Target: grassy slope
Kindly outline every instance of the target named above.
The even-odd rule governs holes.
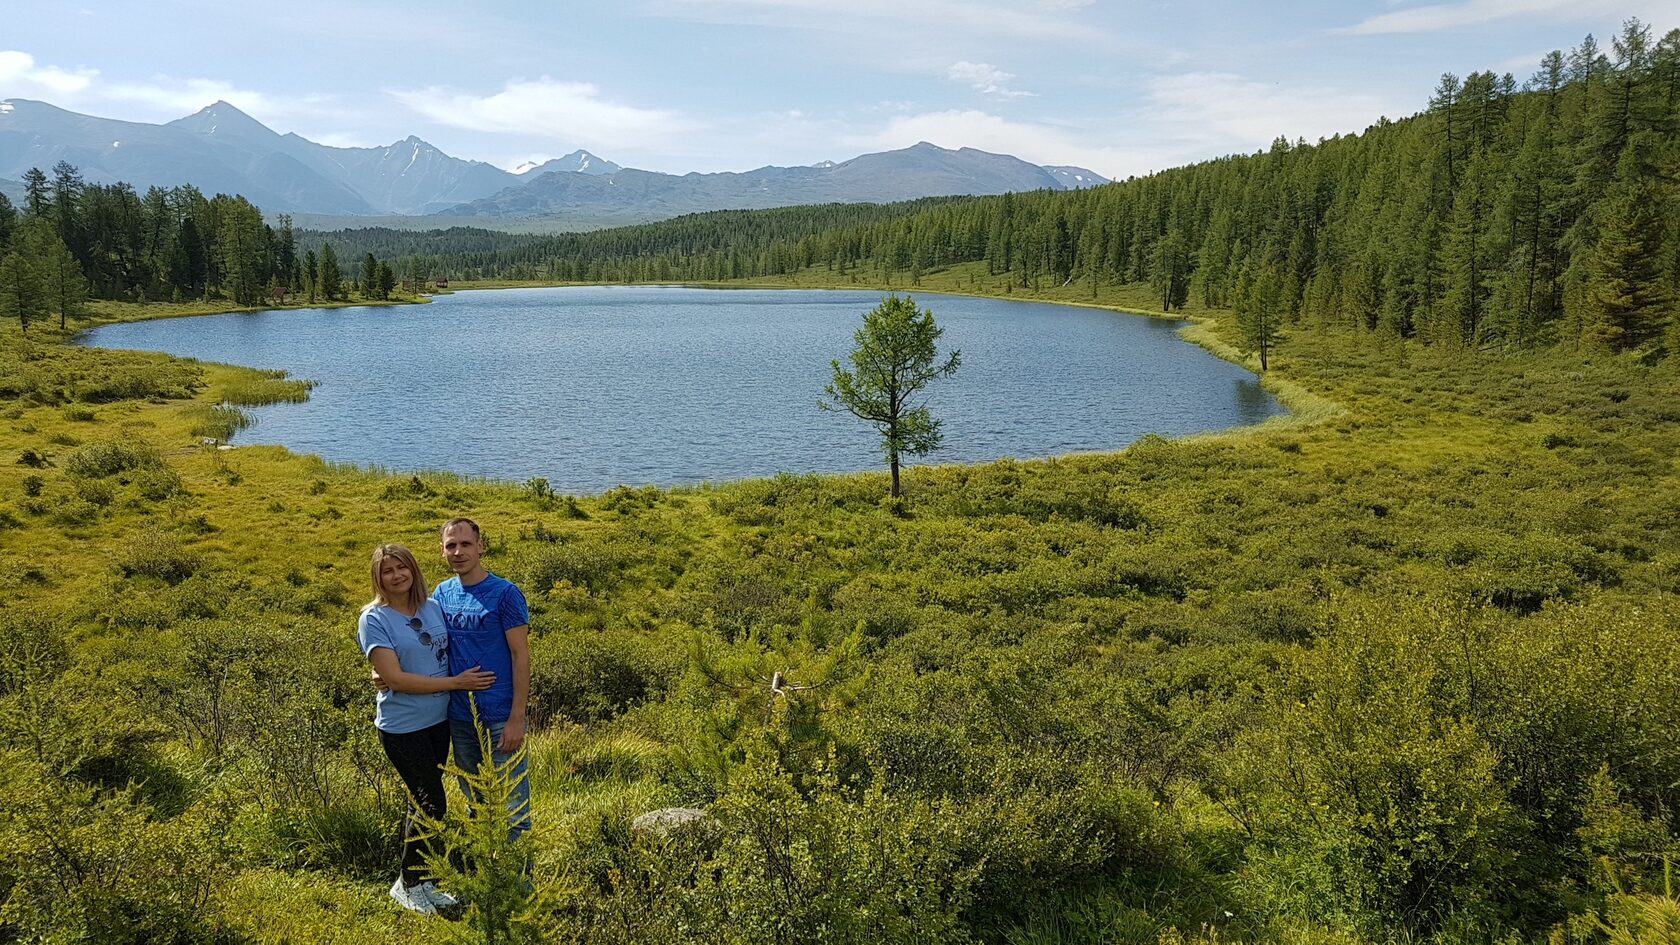
[[[879,505],[885,474],[783,478],[710,488],[583,498],[581,520],[508,484],[461,482],[445,475],[391,476],[343,468],[269,447],[205,448],[191,431],[190,406],[211,404],[251,372],[202,364],[192,401],[158,398],[89,406],[13,403],[0,416],[0,536],[15,564],[0,575],[0,607],[60,611],[85,628],[89,641],[167,620],[209,585],[257,588],[296,613],[305,632],[324,634],[319,656],[353,667],[348,615],[366,594],[365,554],[377,541],[403,541],[427,554],[439,520],[468,512],[487,524],[500,550],[492,566],[522,580],[560,577],[548,586],[530,585],[539,658],[568,634],[589,629],[667,642],[678,652],[695,629],[731,637],[739,627],[797,624],[810,600],[837,626],[901,621],[918,631],[872,641],[869,660],[959,665],[963,641],[1030,647],[1034,633],[1077,634],[1094,664],[1123,668],[1185,647],[1242,648],[1274,631],[1280,606],[1308,622],[1339,595],[1447,594],[1466,603],[1494,601],[1519,614],[1544,603],[1621,596],[1653,607],[1671,624],[1680,563],[1680,371],[1564,352],[1508,359],[1362,339],[1299,336],[1286,342],[1266,382],[1297,410],[1295,419],[1176,443],[1148,441],[1122,453],[909,472],[910,518],[900,520]],[[594,810],[630,813],[681,795],[656,779],[576,775],[591,730],[636,729],[657,740],[674,738],[667,716],[633,712],[617,724],[558,730],[537,742],[538,821],[558,857],[570,822]],[[61,465],[78,444],[129,437],[151,443],[184,480],[187,497],[149,502],[126,484],[80,521],[62,515],[86,487]],[[335,893],[317,882],[249,875],[228,892],[234,916],[273,891],[291,904],[376,896],[364,882]],[[159,533],[199,560],[197,575],[175,586],[121,568]],[[963,269],[923,277],[928,291],[996,292],[978,271]],[[544,570],[543,533],[600,560]],[[1147,310],[1142,289],[1103,290],[1098,305]],[[1088,286],[1005,296],[1089,304]],[[1217,320],[1192,328],[1191,338],[1229,356]],[[340,904],[312,915],[349,932],[356,910]],[[100,308],[100,318],[154,317],[167,311]],[[12,461],[31,450],[56,464],[36,470]],[[41,477],[41,502],[25,500],[25,476]],[[12,357],[23,343],[11,325],[0,336]],[[817,272],[775,284],[835,284]],[[52,346],[51,331],[36,331],[28,345]]]

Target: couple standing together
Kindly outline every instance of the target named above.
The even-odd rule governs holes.
[[[383,748],[410,793],[413,805],[406,823],[401,871],[389,894],[405,908],[426,914],[455,905],[457,901],[425,877],[426,838],[413,809],[440,820],[448,811],[442,772],[452,746],[457,768],[472,775],[484,761],[479,730],[487,733],[494,765],[504,768],[524,744],[530,677],[527,603],[517,587],[483,568],[484,539],[477,523],[456,517],[441,530],[441,554],[453,575],[429,594],[414,554],[401,545],[381,545],[372,555],[373,600],[361,612],[358,627],[359,647],[372,665],[379,690],[375,722]],[[515,838],[530,829],[530,790],[523,754],[512,771],[517,786],[508,808]]]

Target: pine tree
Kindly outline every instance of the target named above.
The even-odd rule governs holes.
[[[1496,255],[1488,228],[1492,200],[1488,182],[1489,171],[1487,159],[1476,157],[1471,159],[1449,215],[1440,257],[1442,280],[1442,290],[1430,323],[1429,338],[1433,341],[1473,345],[1479,343],[1493,266],[1491,261]]]
[[[292,217],[288,214],[280,214],[279,219],[280,226],[276,240],[276,274],[281,286],[294,291],[300,287],[299,263],[296,251],[296,244]]]
[[[323,299],[330,301],[338,298],[343,292],[343,276],[336,254],[329,243],[323,243],[319,261],[319,291]]]
[[[53,231],[47,231],[42,234],[38,267],[51,306],[57,310],[60,330],[66,328],[68,315],[79,314],[88,294],[88,285],[81,268],[74,256]]]
[[[30,218],[46,217],[51,206],[51,202],[46,175],[38,168],[32,167],[22,175],[25,188],[25,213]]]
[[[52,212],[59,238],[85,264],[88,255],[84,242],[80,216],[81,204],[84,188],[84,182],[77,168],[65,161],[58,161],[53,168],[52,197]]]
[[[10,251],[0,258],[0,317],[17,319],[22,330],[26,335],[29,323],[47,315],[49,300],[46,274],[42,270],[41,260],[37,250],[45,234],[50,233],[50,224],[44,223],[44,218],[34,218],[19,229]]]
[[[1586,302],[1583,332],[1586,339],[1619,351],[1641,348],[1659,337],[1668,319],[1671,297],[1665,284],[1660,255],[1667,224],[1665,193],[1650,162],[1659,142],[1655,135],[1643,132],[1630,141],[1619,162],[1616,181],[1606,201],[1598,241],[1593,250],[1587,271]]]
[[[0,253],[4,253],[9,247],[18,222],[18,217],[16,209],[9,199],[4,194],[0,192]]]
[[[319,272],[318,259],[313,249],[306,250],[302,266],[302,277],[308,301],[312,304],[317,301],[319,286]]]
[[[1163,312],[1182,307],[1188,299],[1191,269],[1191,260],[1183,238],[1176,232],[1170,232],[1155,243],[1150,270],[1150,285],[1161,302]]]
[[[361,259],[360,278],[360,292],[364,298],[372,299],[378,296],[378,262],[370,251]]]
[[[1241,336],[1241,347],[1245,354],[1255,353],[1259,355],[1262,373],[1269,369],[1269,356],[1277,341],[1285,308],[1283,280],[1273,266],[1261,264],[1245,271],[1239,280],[1236,315]]]
[[[196,221],[190,216],[183,220],[176,235],[170,261],[170,281],[176,287],[194,295],[202,295],[206,288],[207,272],[206,252]]]
[[[855,347],[848,357],[852,368],[844,368],[838,358],[832,362],[833,380],[824,388],[828,398],[820,407],[843,410],[875,427],[880,434],[891,475],[891,497],[901,497],[900,455],[925,455],[938,447],[942,438],[939,421],[932,418],[926,405],[912,403],[914,396],[933,380],[953,374],[961,364],[960,352],[954,351],[940,364],[936,344],[942,333],[929,310],[918,310],[912,298],[889,295],[878,307],[864,316],[864,325],[854,334]]]
[[[224,291],[239,305],[253,305],[261,302],[271,274],[268,265],[268,236],[259,211],[241,197],[229,198],[219,194],[212,202],[220,222],[217,239]]]

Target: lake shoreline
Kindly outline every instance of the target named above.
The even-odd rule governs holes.
[[[817,364],[842,351],[851,327],[839,325],[833,305],[848,308],[875,298],[878,290],[867,287],[814,290],[806,286],[804,299],[788,301],[791,322],[763,307],[779,305],[762,297],[741,307],[727,301],[703,302],[705,286],[662,284],[567,286],[587,293],[573,306],[538,292],[505,306],[471,305],[466,320],[501,331],[551,309],[582,322],[557,322],[553,338],[511,341],[535,363],[553,365],[558,372],[527,405],[527,394],[512,389],[493,411],[508,428],[525,428],[540,400],[553,398],[552,413],[579,405],[579,417],[545,438],[538,452],[518,454],[529,469],[460,464],[451,471],[475,479],[517,482],[531,477],[556,479],[556,488],[578,495],[595,495],[620,483],[653,483],[665,489],[760,479],[781,470],[832,476],[872,470],[864,427],[826,432],[797,412]],[[1007,303],[1038,304],[1038,299],[997,297],[925,287],[916,294],[943,297],[970,334],[950,343],[967,351],[977,343],[991,370],[952,390],[947,443],[957,455],[917,465],[976,465],[1007,457],[1024,462],[1117,452],[1105,430],[1127,445],[1147,431],[1172,438],[1212,435],[1294,420],[1294,407],[1244,373],[1245,398],[1265,396],[1269,409],[1256,400],[1227,401],[1216,378],[1228,376],[1233,365],[1218,369],[1170,354],[1195,325],[1173,315],[1185,329],[1170,337],[1164,330],[1140,332],[1103,317],[1122,310],[1111,306],[1061,305],[1085,316],[1067,323],[1042,310],[1027,320]],[[361,382],[343,370],[339,354],[288,349],[318,338],[365,351],[380,338],[386,319],[332,318],[319,317],[289,331],[290,341],[273,333],[278,322],[182,330],[128,343],[96,332],[80,342],[113,349],[142,348],[233,366],[253,364],[327,382],[343,397]],[[345,415],[346,424],[326,421],[343,413],[342,399],[317,408],[303,421],[265,416],[266,440],[238,446],[274,444],[393,475],[403,448],[354,436],[361,420]],[[592,399],[574,401],[576,371],[595,371],[594,343],[576,350],[579,330],[594,338],[592,305],[605,304],[631,317],[599,342],[622,354],[627,350],[658,354],[661,339],[670,338],[674,346],[645,377],[623,366],[583,393]],[[625,410],[638,415],[629,451],[612,464],[594,458],[614,455],[614,447],[595,443],[593,430]],[[665,391],[676,400],[645,416],[636,408],[638,384]],[[673,460],[644,444],[687,441],[685,430],[701,431],[694,452]],[[425,345],[450,344],[422,326],[422,340],[387,354],[410,363],[424,357]],[[705,373],[717,369],[759,379],[745,392],[704,379]],[[497,373],[494,351],[507,348],[484,335],[486,348],[475,360],[478,377]],[[772,341],[778,353],[744,354],[745,367],[731,368],[747,337]],[[426,435],[418,436],[422,454],[445,455]],[[431,327],[458,323],[441,313],[421,320]],[[1040,378],[1061,380],[1044,388],[1047,397],[1030,393]],[[768,292],[787,287],[755,285],[728,287]],[[763,466],[736,474],[728,469],[756,462]],[[686,416],[680,427],[672,428],[666,414]],[[552,345],[564,335],[566,351],[557,355]],[[994,339],[1013,338],[1007,349],[996,349]],[[434,415],[433,427],[459,422]],[[666,302],[661,290],[684,290]],[[1044,326],[1058,326],[1038,345]],[[688,325],[703,325],[685,342]],[[835,291],[852,294],[850,299],[828,298]],[[1276,414],[1261,421],[1253,410]],[[637,294],[619,300],[619,288]],[[743,449],[743,443],[762,444],[763,449]],[[1220,353],[1200,343],[1204,355]],[[1150,407],[1151,389],[1161,406]],[[681,374],[670,375],[674,360]],[[1244,420],[1228,416],[1240,409]]]

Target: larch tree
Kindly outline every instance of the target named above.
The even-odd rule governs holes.
[[[362,296],[367,299],[373,299],[378,297],[378,262],[372,253],[368,251],[361,260],[360,283],[360,288]]]
[[[18,222],[17,210],[11,202],[4,194],[0,194],[0,253],[4,253],[9,247]]]
[[[45,279],[38,259],[23,246],[14,245],[11,251],[0,257],[0,318],[16,318],[25,335],[30,322],[46,315],[49,303]],[[15,243],[23,243],[21,236]]]
[[[312,304],[317,301],[317,295],[319,288],[319,270],[318,259],[313,249],[305,251],[302,267],[302,278],[308,301]]]
[[[930,310],[918,310],[912,298],[890,295],[864,317],[864,325],[854,333],[855,347],[848,356],[850,368],[844,367],[838,358],[832,362],[833,379],[824,389],[829,399],[819,404],[822,409],[843,410],[873,426],[881,436],[881,446],[891,473],[891,496],[896,499],[902,495],[900,476],[901,455],[924,456],[938,447],[942,438],[939,421],[932,417],[926,404],[916,397],[933,380],[952,375],[961,364],[960,351],[953,351],[941,362],[936,344],[942,333]]]
[[[337,256],[330,244],[324,242],[319,259],[319,292],[325,300],[334,300],[343,293],[343,276]]]
[[[1150,273],[1150,284],[1161,303],[1163,312],[1183,307],[1188,298],[1192,264],[1184,239],[1178,232],[1174,231],[1156,241],[1153,252]]]
[[[1616,184],[1612,187],[1600,232],[1588,264],[1587,307],[1582,333],[1589,339],[1615,350],[1637,349],[1657,340],[1669,317],[1668,307],[1673,300],[1662,281],[1661,253],[1667,222],[1665,192],[1648,166],[1656,137],[1644,132],[1630,141],[1619,162]]]
[[[45,230],[39,242],[38,269],[49,304],[57,311],[60,329],[66,328],[68,315],[79,314],[88,294],[88,283],[78,262],[67,246],[50,230]]]
[[[24,207],[26,215],[31,218],[46,216],[51,206],[50,190],[46,176],[38,167],[32,167],[22,175],[25,190]]]
[[[1245,271],[1239,281],[1236,303],[1236,312],[1243,352],[1259,354],[1262,374],[1268,370],[1270,353],[1276,345],[1282,320],[1286,309],[1282,279],[1274,267],[1263,264],[1257,267],[1258,271]]]

